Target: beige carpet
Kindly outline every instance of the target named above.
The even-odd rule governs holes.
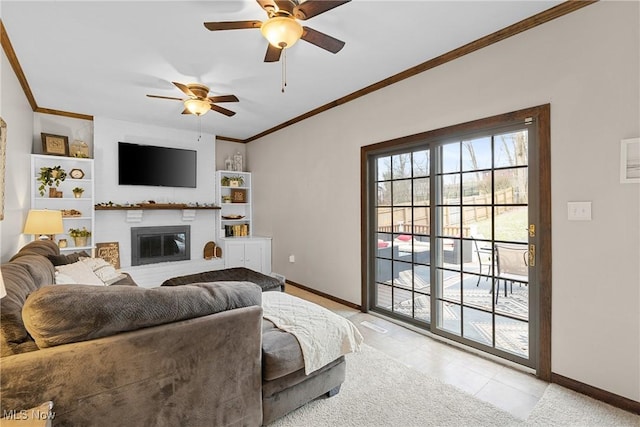
[[[364,344],[362,352],[347,355],[347,377],[339,394],[329,399],[322,398],[308,404],[271,424],[270,427],[350,427],[365,427],[388,426],[401,427],[422,426],[504,426],[515,425],[519,422],[515,417],[456,388],[413,370],[387,356],[383,353]]]
[[[640,426],[640,416],[622,410],[554,384],[550,384],[542,397],[528,418],[527,425],[534,426],[569,426],[592,427],[616,427],[631,426],[636,427]]]
[[[555,385],[550,385],[543,396],[526,421],[517,418],[454,387],[409,368],[379,351],[365,345],[360,353],[347,355],[347,377],[339,394],[331,398],[321,398],[308,404],[271,424],[270,427],[378,427],[479,426],[595,426],[601,427],[616,426],[640,426],[640,417],[618,409]]]

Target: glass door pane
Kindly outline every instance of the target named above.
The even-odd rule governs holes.
[[[430,285],[431,281],[430,222],[431,218],[430,201],[430,150],[419,149],[404,153],[378,157],[375,163],[376,167],[374,184],[377,192],[375,211],[375,290],[374,307],[414,321],[425,323],[430,321],[431,304],[430,299],[431,292]]]
[[[508,132],[449,142],[440,146],[434,159],[434,209],[436,229],[433,238],[436,253],[433,276],[435,287],[433,307],[437,315],[431,331],[456,338],[482,349],[488,347],[495,353],[505,352],[526,360],[530,357],[528,239],[528,134],[525,128]]]

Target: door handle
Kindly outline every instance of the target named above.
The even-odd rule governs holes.
[[[529,245],[528,258],[528,266],[531,267],[535,267],[536,257],[536,247],[533,243]]]

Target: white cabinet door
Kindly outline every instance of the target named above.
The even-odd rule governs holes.
[[[238,240],[228,239],[225,243],[225,251],[222,253],[225,261],[225,268],[244,267],[266,274],[271,274],[270,255],[270,240],[263,239],[255,240]]]
[[[262,242],[246,242],[244,246],[244,255],[245,267],[259,272],[263,272],[263,248],[264,246]]]
[[[226,250],[223,255],[225,260],[225,268],[244,267],[245,265],[245,244],[242,242],[227,242],[226,246]]]

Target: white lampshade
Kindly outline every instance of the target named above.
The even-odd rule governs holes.
[[[184,103],[186,109],[193,114],[200,116],[207,113],[211,109],[209,102],[205,100],[199,99],[187,99]]]
[[[42,235],[49,235],[52,240],[54,235],[63,232],[62,212],[59,210],[35,210],[31,209],[28,214],[23,233],[26,234],[33,234],[37,236],[37,238]]]
[[[277,16],[264,21],[261,27],[261,32],[272,46],[283,49],[291,47],[299,40],[303,33],[303,27],[294,19],[289,17]]]

